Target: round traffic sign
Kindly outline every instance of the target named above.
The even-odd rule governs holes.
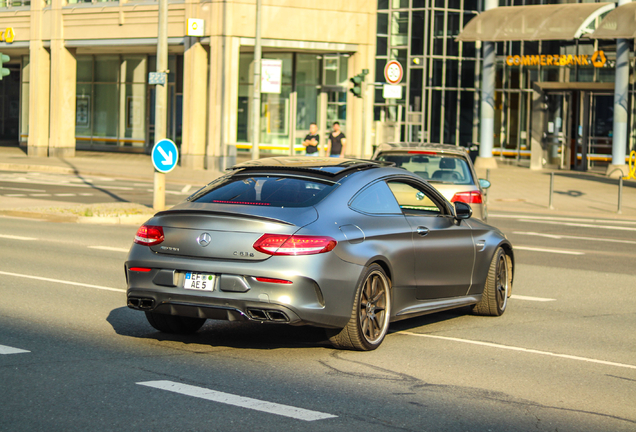
[[[167,173],[174,169],[178,161],[179,154],[178,153],[178,149],[175,143],[168,139],[162,139],[155,144],[151,153],[151,158],[155,169],[162,173]]]
[[[400,83],[403,77],[403,68],[401,64],[397,61],[394,60],[389,62],[385,65],[384,74],[385,78],[387,82],[394,85]]]

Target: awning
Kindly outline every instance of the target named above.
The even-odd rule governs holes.
[[[608,14],[601,23],[591,37],[597,39],[616,39],[623,38],[625,39],[636,38],[636,3],[630,2],[615,9]]]
[[[486,41],[496,42],[507,41],[567,40],[577,39],[583,35],[594,31],[596,18],[614,9],[615,3],[574,3],[551,5],[520,6],[498,7],[484,12],[472,19],[465,27],[456,40],[465,42]]]

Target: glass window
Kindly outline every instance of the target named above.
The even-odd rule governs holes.
[[[438,205],[423,191],[409,184],[396,181],[390,181],[388,184],[391,191],[405,215],[440,215],[442,212]]]
[[[324,62],[324,85],[337,85],[339,76],[338,75],[338,57],[325,57]]]
[[[409,6],[409,0],[392,0],[392,7],[393,9],[404,8],[408,8]]]
[[[408,12],[393,12],[391,15],[391,46],[404,46],[408,45]]]
[[[433,86],[441,86],[442,84],[443,68],[443,63],[445,63],[441,60],[434,60],[433,63],[432,85]]]
[[[288,207],[307,207],[315,205],[323,199],[338,186],[331,183],[280,176],[235,176],[230,178],[224,178],[207,186],[187,199],[192,202],[265,206]]]
[[[93,135],[96,137],[102,137],[117,138],[118,104],[118,84],[95,84],[94,89],[94,93],[95,99],[93,103],[94,109],[94,119]]]
[[[353,199],[350,204],[350,207],[355,210],[365,213],[374,214],[401,214],[400,208],[389,188],[387,186],[385,182],[381,181],[373,184],[359,192]]]
[[[147,78],[146,67],[146,56],[123,56],[126,66],[126,73],[125,82],[132,83],[145,83]]]
[[[422,95],[423,73],[423,69],[410,69],[409,92],[409,111],[414,112],[420,112],[422,109]]]
[[[387,54],[387,47],[388,49],[387,42],[387,37],[379,36],[377,38],[376,51],[376,55],[382,56],[386,56]]]
[[[394,162],[396,166],[411,172],[432,183],[441,183],[471,185],[475,185],[470,169],[466,160],[460,157],[448,155],[434,154],[408,154],[393,152],[388,152],[380,155],[378,159],[382,161]]]
[[[319,59],[316,55],[310,54],[297,54],[296,75],[296,85],[312,85],[314,86],[319,85]]]
[[[77,56],[77,76],[76,78],[77,82],[93,82],[93,56]]]
[[[378,13],[377,18],[377,34],[386,35],[388,34],[388,14],[386,13]]]
[[[461,85],[462,87],[473,88],[475,85],[475,61],[467,60],[463,60],[461,68],[461,81],[462,79]]]
[[[106,83],[113,82],[117,82],[119,74],[120,60],[119,56],[95,56],[95,82]]]
[[[411,55],[415,56],[418,55],[423,55],[424,41],[424,11],[417,11],[412,13],[411,32]]]
[[[387,9],[388,9],[388,0],[378,0],[378,10]]]
[[[291,85],[292,81],[292,72],[293,54],[289,53],[281,54],[283,53],[264,53],[262,58],[269,59],[277,59],[282,60],[282,83],[283,85],[287,84]],[[253,60],[253,54],[252,57]]]
[[[446,60],[446,87],[458,87],[458,70],[459,60]]]
[[[457,91],[450,90],[446,90],[445,95],[445,108],[444,131],[444,143],[455,144],[456,142],[457,99],[458,96]],[[466,181],[465,176],[461,176],[459,180],[460,182]]]

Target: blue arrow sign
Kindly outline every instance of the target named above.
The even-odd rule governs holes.
[[[178,149],[174,142],[168,139],[163,139],[155,144],[152,150],[151,156],[154,167],[156,170],[162,173],[167,173],[174,169],[178,161]]]

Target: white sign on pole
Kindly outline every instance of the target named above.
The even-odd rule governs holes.
[[[188,19],[187,24],[187,36],[202,37],[204,36],[204,19]]]
[[[270,93],[281,94],[282,69],[282,60],[268,59],[261,59],[261,93]]]
[[[384,84],[383,87],[383,97],[386,99],[401,99],[402,97],[402,86],[396,85]]]

